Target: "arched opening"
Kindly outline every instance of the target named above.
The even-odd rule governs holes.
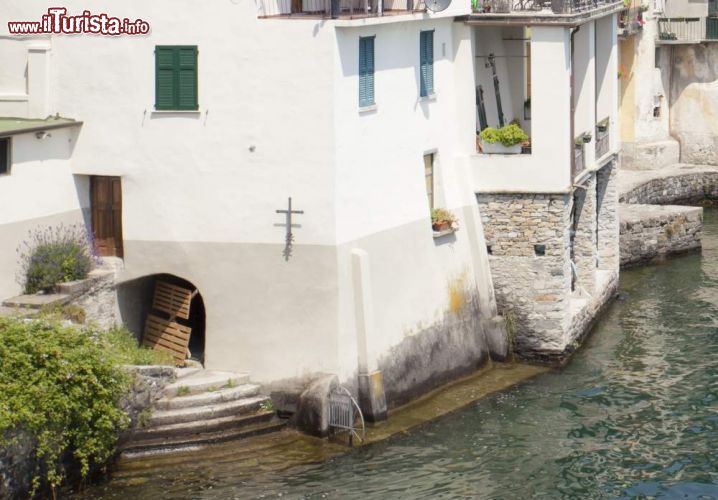
[[[196,286],[186,279],[170,274],[154,274],[119,284],[117,288],[118,303],[120,315],[123,322],[135,335],[141,343],[144,339],[147,328],[148,318],[152,317],[162,321],[171,321],[189,329],[189,359],[204,364],[205,342],[206,314],[203,298]],[[172,307],[168,307],[162,296],[163,292],[167,287],[177,291],[177,296],[189,300],[189,307],[179,312]],[[183,297],[186,290],[188,295]]]

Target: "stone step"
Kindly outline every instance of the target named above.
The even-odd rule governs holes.
[[[153,412],[149,422],[149,426],[157,426],[168,425],[222,417],[228,416],[245,415],[258,410],[261,403],[270,400],[266,397],[259,396],[257,397],[252,397],[214,404],[202,406],[168,410],[162,410]]]
[[[260,386],[253,384],[243,384],[235,387],[227,388],[211,392],[207,392],[185,396],[164,397],[155,402],[155,408],[158,410],[171,410],[196,407],[200,407],[225,402],[238,400],[244,398],[252,397],[258,394]],[[183,380],[178,383],[183,384]]]
[[[237,386],[249,383],[249,375],[230,372],[204,370],[200,370],[195,373],[190,374],[175,382],[167,386],[164,393],[167,396],[183,396],[201,393],[208,391],[214,391],[232,386]]]
[[[261,422],[243,427],[207,433],[191,435],[184,435],[168,438],[149,438],[133,440],[121,447],[121,457],[127,458],[153,454],[159,452],[182,451],[183,449],[218,443],[227,442],[280,431],[286,427],[288,422],[274,419],[268,422]]]
[[[70,301],[72,297],[68,294],[58,294],[52,293],[50,294],[39,294],[21,295],[4,300],[2,304],[4,307],[13,308],[40,309],[44,307],[51,307],[64,305]]]
[[[176,368],[175,373],[176,379],[179,380],[195,374],[202,370],[201,368],[191,367],[185,367],[183,368]]]
[[[187,438],[194,435],[210,433],[232,429],[240,428],[271,420],[274,416],[274,411],[264,411],[260,410],[253,413],[238,415],[234,415],[190,421],[166,425],[158,425],[139,429],[133,432],[132,441],[140,441],[144,439],[159,439],[179,437],[183,437]]]

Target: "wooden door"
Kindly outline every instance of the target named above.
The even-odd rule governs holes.
[[[96,250],[100,256],[112,256],[123,257],[122,222],[122,193],[120,177],[95,176],[91,178],[91,211],[92,225]]]

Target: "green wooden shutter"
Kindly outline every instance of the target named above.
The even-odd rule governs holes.
[[[155,74],[156,85],[155,92],[155,108],[159,110],[174,109],[175,104],[174,65],[174,50],[170,47],[161,47],[157,46],[155,50],[155,64],[156,62]]]
[[[374,36],[370,37],[360,37],[359,42],[359,105],[362,107],[373,105],[375,103],[374,90],[374,72],[375,68],[374,59]]]
[[[433,48],[433,38],[434,32],[433,31],[424,31],[420,32],[420,96],[425,97],[434,93],[434,86],[433,63],[434,59]]]
[[[185,110],[194,110],[198,109],[197,89],[197,47],[181,47],[177,49],[177,81],[178,109]]]
[[[155,51],[156,72],[155,107],[159,110],[198,110],[197,85],[197,46],[156,46]]]

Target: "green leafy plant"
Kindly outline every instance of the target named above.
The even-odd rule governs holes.
[[[446,225],[452,227],[459,222],[454,214],[448,210],[443,208],[436,208],[432,210],[431,215],[432,226],[437,227],[437,226]]]
[[[499,141],[504,147],[509,147],[524,143],[529,140],[528,135],[522,130],[520,126],[515,123],[511,123],[498,129],[491,127],[484,129],[480,134],[481,140],[489,144],[493,144]]]
[[[28,294],[51,289],[59,283],[86,278],[93,265],[93,258],[90,241],[87,232],[82,225],[61,225],[53,227],[43,227],[30,231],[28,238],[18,249],[20,268],[18,280]]]
[[[190,394],[190,390],[189,387],[183,386],[181,386],[177,388],[176,395],[177,396],[179,397],[188,395]]]
[[[174,366],[174,359],[170,353],[163,351],[153,350],[139,345],[135,336],[125,326],[118,326],[103,332],[97,339],[112,357],[115,363],[119,365],[155,365]]]
[[[113,453],[118,432],[129,424],[129,418],[119,407],[119,400],[130,387],[131,377],[117,365],[113,353],[106,348],[101,332],[76,328],[45,320],[16,320],[0,317],[0,439],[0,446],[8,446],[7,438],[16,430],[27,433],[32,437],[37,462],[32,483],[33,495],[43,483],[54,493],[65,477],[62,460],[71,460],[77,463],[82,477],[86,476],[93,465],[103,464]]]
[[[259,405],[260,410],[265,411],[273,411],[274,407],[273,403],[271,399],[264,401],[262,401]]]

